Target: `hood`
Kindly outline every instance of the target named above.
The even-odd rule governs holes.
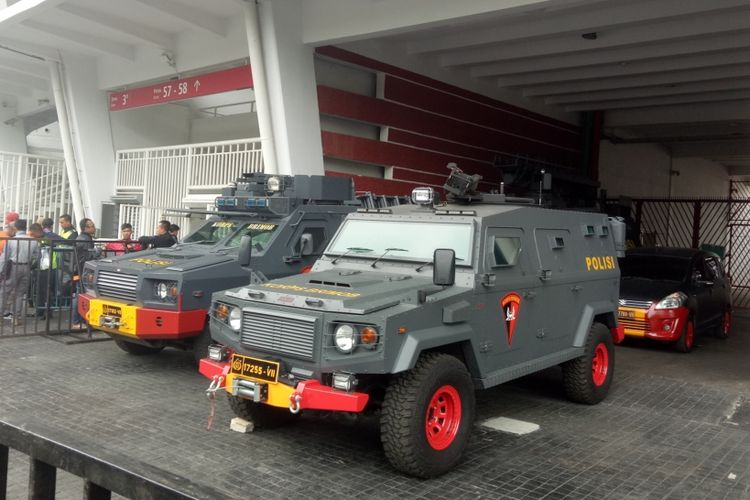
[[[624,299],[650,301],[656,302],[673,293],[679,291],[684,291],[683,283],[671,281],[658,281],[645,278],[625,277],[620,280],[620,298]]]
[[[393,273],[343,270],[327,270],[322,272],[301,274],[256,285],[233,292],[227,292],[227,296],[233,296],[248,300],[317,310],[365,314],[405,302],[413,304],[417,304],[417,290],[433,287],[430,273],[423,277]]]
[[[116,268],[121,272],[135,272],[147,270],[187,271],[231,261],[237,259],[237,251],[231,252],[222,251],[218,253],[214,247],[201,247],[201,245],[187,245],[170,248],[154,249],[131,253],[117,257],[101,259],[100,264],[108,264]]]

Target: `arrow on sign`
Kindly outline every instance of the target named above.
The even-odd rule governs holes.
[[[198,80],[196,80],[193,85],[194,87],[196,92],[197,92],[200,86],[200,81]]]

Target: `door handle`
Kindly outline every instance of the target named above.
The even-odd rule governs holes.
[[[523,297],[527,299],[532,299],[536,297],[537,293],[532,291],[525,291],[527,292],[523,292]]]
[[[576,292],[580,291],[584,288],[580,285],[575,285],[571,287],[571,291]]]

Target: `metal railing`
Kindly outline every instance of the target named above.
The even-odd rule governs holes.
[[[0,499],[6,499],[8,480],[9,448],[29,456],[30,464],[28,490],[28,498],[36,500],[51,500],[55,498],[58,468],[83,478],[83,498],[88,500],[101,499],[110,499],[113,492],[128,498],[163,500],[180,499],[226,499],[230,497],[220,492],[198,485],[187,479],[125,456],[110,453],[105,457],[100,458],[78,448],[85,446],[73,445],[41,435],[28,429],[28,421],[21,426],[0,420]]]
[[[0,152],[0,213],[12,211],[24,214],[27,218],[34,220],[40,217],[50,217],[54,219],[64,213],[71,213],[72,205],[64,160],[58,158],[5,152]]]

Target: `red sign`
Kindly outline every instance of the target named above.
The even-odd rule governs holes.
[[[207,95],[253,87],[251,69],[249,65],[223,70],[178,80],[173,80],[120,92],[111,92],[109,98],[109,111],[115,111],[146,106]]]

